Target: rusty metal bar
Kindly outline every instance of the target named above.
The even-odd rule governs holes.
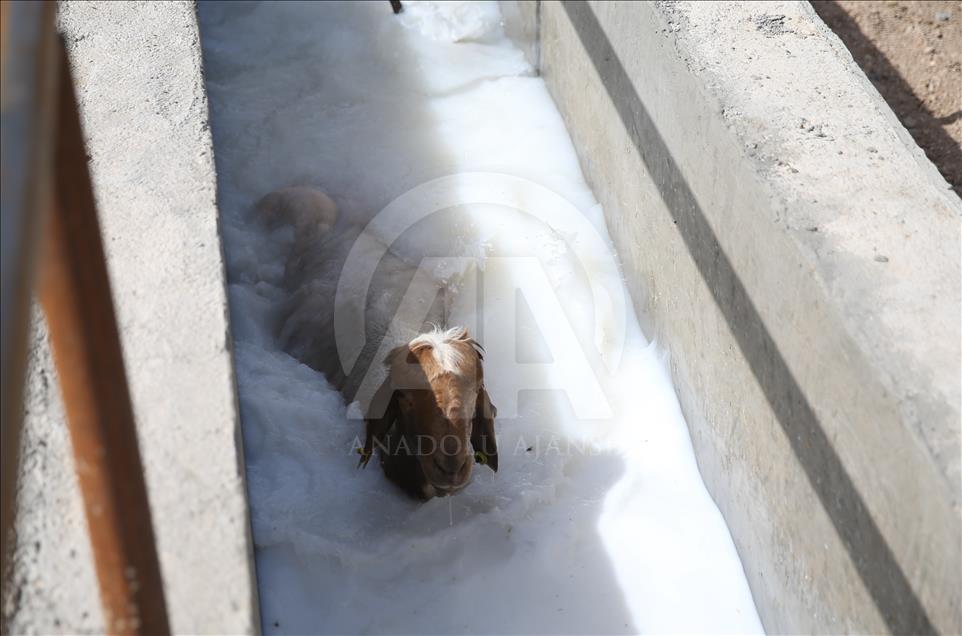
[[[0,2],[0,167],[2,178],[0,217],[0,271],[2,296],[0,326],[0,571],[5,572],[9,531],[12,526],[16,479],[19,459],[23,385],[31,290],[33,286],[38,239],[48,206],[55,98],[58,77],[56,64],[59,60],[55,30],[55,3]]]
[[[60,91],[56,123],[54,197],[45,234],[45,252],[40,271],[39,294],[48,324],[76,461],[78,480],[83,497],[107,632],[121,634],[169,634],[163,590],[140,455],[115,315],[76,99],[65,49],[61,43]]]

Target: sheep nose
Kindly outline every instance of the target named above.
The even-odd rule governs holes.
[[[440,450],[445,456],[450,458],[462,454],[461,441],[455,435],[446,435],[441,439]]]
[[[444,455],[434,457],[434,465],[440,472],[448,476],[453,476],[458,475],[465,463],[465,458],[460,455]]]

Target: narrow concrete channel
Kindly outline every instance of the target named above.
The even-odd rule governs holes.
[[[411,5],[399,16],[392,15],[387,3],[201,3],[198,8],[218,177],[220,220],[225,252],[263,631],[267,633],[511,633],[762,632],[742,566],[723,518],[702,483],[686,425],[671,383],[663,346],[646,340],[633,311],[599,202],[583,178],[574,147],[543,81],[504,32],[497,3]],[[268,229],[253,213],[256,200],[274,189],[307,184],[328,192],[340,208],[340,225],[362,226],[396,213],[412,219],[389,245],[392,255],[432,277],[447,292],[440,301],[447,326],[467,324],[484,344],[488,388],[498,409],[499,473],[477,469],[473,483],[457,496],[420,503],[407,500],[373,466],[358,472],[354,450],[363,425],[321,374],[284,348],[276,333],[282,308],[293,302],[280,283],[292,234]]]

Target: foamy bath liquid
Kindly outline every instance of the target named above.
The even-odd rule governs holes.
[[[739,559],[723,519],[703,485],[661,350],[641,333],[610,245],[601,209],[583,178],[570,139],[544,84],[504,33],[497,3],[406,3],[403,14],[394,17],[387,2],[325,3],[201,3],[198,7],[219,179],[219,190],[263,629],[268,633],[758,633],[762,630]],[[498,409],[499,473],[477,465],[472,484],[455,497],[420,503],[405,499],[374,465],[357,471],[354,445],[363,428],[322,376],[282,351],[273,337],[289,231],[270,234],[250,217],[254,202],[269,191],[293,184],[313,184],[335,199],[344,218],[364,224],[390,209],[380,233],[403,230],[391,250],[451,287],[444,301],[448,324],[468,324],[486,347],[485,372],[489,392]],[[364,277],[346,282],[348,292],[362,293]],[[410,219],[434,206],[441,208],[412,225]]]

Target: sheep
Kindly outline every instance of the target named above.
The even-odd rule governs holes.
[[[383,366],[370,369],[380,374],[379,386],[365,413],[366,433],[359,466],[366,466],[376,450],[383,473],[406,494],[420,500],[455,494],[468,485],[476,461],[498,471],[498,456],[494,425],[496,410],[483,384],[483,350],[464,327],[425,328],[426,324],[443,322],[443,308],[433,307],[423,323],[404,325],[413,337],[397,343],[383,361]],[[293,226],[294,236],[287,252],[283,280],[286,297],[279,308],[277,334],[280,346],[294,357],[322,373],[350,404],[354,399],[383,339],[393,333],[388,327],[413,276],[414,267],[387,248],[369,289],[358,290],[344,301],[359,306],[367,302],[364,325],[354,325],[358,333],[346,334],[367,343],[353,369],[344,369],[336,352],[334,328],[334,298],[345,257],[362,228],[339,216],[335,203],[325,194],[313,188],[298,186],[275,191],[262,198],[256,208],[258,216],[271,228]],[[444,290],[435,283],[429,288],[416,291],[431,302]]]

